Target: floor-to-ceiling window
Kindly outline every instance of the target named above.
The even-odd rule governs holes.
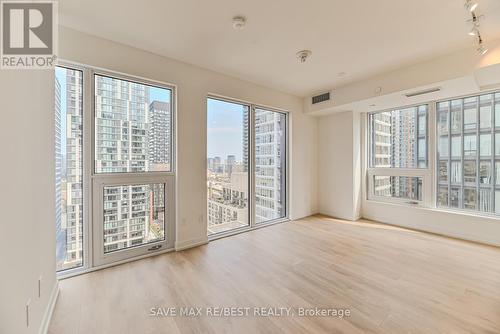
[[[478,96],[474,96],[444,101],[437,103],[438,157],[438,175],[437,206],[442,207],[479,211],[486,213],[500,213],[500,183],[499,179],[500,171],[500,147],[500,93],[489,93]]]
[[[83,200],[83,71],[64,67],[56,67],[55,74],[55,156],[56,232],[56,267],[58,271],[77,268],[83,266],[83,218],[84,213]]]
[[[175,198],[174,115],[174,87],[169,85],[91,68],[70,64],[66,67],[57,67],[55,78],[55,143],[57,270],[67,273],[67,269],[80,270],[120,261],[173,247]]]
[[[172,113],[173,93],[172,88],[112,74],[95,73],[93,77],[94,83],[94,138],[93,207],[94,211],[93,228],[94,263],[98,265],[110,263],[161,249],[166,249],[172,237],[168,228],[173,222],[173,193],[174,181],[172,171],[172,130],[173,120]]]
[[[250,228],[259,224],[287,218],[286,195],[287,127],[287,114],[283,112],[267,109],[248,104],[214,98],[207,98],[207,198],[208,234],[230,233],[235,230]]]
[[[208,234],[215,234],[249,226],[250,222],[249,217],[249,136],[250,125],[249,120],[250,106],[243,104],[210,98],[207,101],[207,190],[208,194],[207,203],[208,225]]]
[[[255,136],[255,168],[254,172],[255,188],[255,219],[256,223],[262,223],[286,217],[286,141],[286,114],[284,113],[259,108],[255,108],[254,120]]]

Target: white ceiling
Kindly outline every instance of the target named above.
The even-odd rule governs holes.
[[[60,23],[65,26],[152,52],[300,96],[305,96],[341,85],[468,47],[473,47],[473,39],[467,35],[470,27],[465,21],[468,17],[461,0],[199,0],[64,0],[60,0]],[[500,0],[480,0],[479,11],[487,16],[480,29],[486,42],[500,37]],[[244,30],[233,30],[231,20],[234,15],[247,16],[247,24]],[[314,53],[306,63],[300,65],[295,57],[296,51],[309,48]],[[347,72],[345,77],[339,78],[338,72]]]

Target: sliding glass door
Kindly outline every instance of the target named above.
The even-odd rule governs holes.
[[[286,196],[287,126],[287,113],[261,108],[253,105],[215,98],[207,98],[207,199],[208,235],[233,233],[237,231],[251,228],[259,224],[269,223],[287,218]]]

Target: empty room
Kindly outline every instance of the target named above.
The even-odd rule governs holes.
[[[0,0],[0,140],[3,144],[0,168],[0,334],[340,333],[415,334],[500,333],[500,0],[308,0],[84,0]]]

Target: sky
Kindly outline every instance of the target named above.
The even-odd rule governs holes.
[[[243,148],[242,144],[243,130],[243,115],[247,107],[234,103],[212,99],[207,99],[207,156],[211,158],[219,156],[224,162],[228,155],[235,155],[238,162],[242,162],[242,154]]]

